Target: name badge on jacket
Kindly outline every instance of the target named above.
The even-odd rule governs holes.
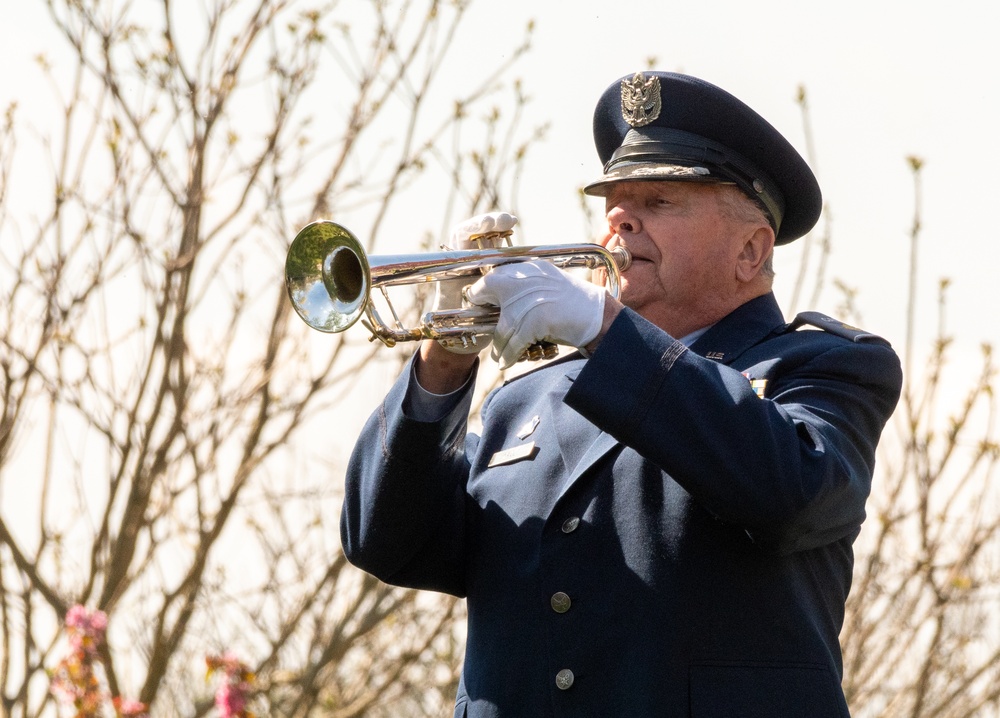
[[[497,452],[491,458],[487,467],[493,467],[515,463],[522,460],[533,458],[538,449],[533,441]]]

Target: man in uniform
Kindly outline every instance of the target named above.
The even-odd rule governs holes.
[[[389,583],[468,597],[468,639],[455,716],[676,716],[847,717],[838,637],[852,574],[852,544],[863,522],[879,436],[898,399],[902,379],[898,359],[885,340],[811,312],[786,323],[771,292],[771,250],[807,233],[820,215],[820,190],[805,161],[771,125],[731,94],[690,76],[650,71],[621,78],[601,96],[594,117],[595,139],[605,174],[585,191],[605,198],[609,247],[626,246],[634,261],[622,275],[620,300],[541,261],[498,266],[467,290],[467,300],[501,308],[492,355],[507,366],[542,339],[579,349],[503,385],[483,403],[481,437],[466,432],[478,355],[427,341],[367,424],[349,465],[342,522],[343,548],[351,562]],[[458,232],[460,240],[475,232],[512,227],[514,217],[501,213],[476,218]]]

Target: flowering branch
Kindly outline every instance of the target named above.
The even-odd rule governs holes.
[[[74,718],[104,718],[108,704],[113,709],[115,718],[148,718],[147,706],[137,701],[112,696],[104,688],[102,678],[103,670],[100,649],[105,640],[107,628],[107,615],[99,610],[91,611],[80,605],[75,605],[66,614],[65,627],[69,643],[69,653],[51,673],[50,692],[64,704],[75,708]]]

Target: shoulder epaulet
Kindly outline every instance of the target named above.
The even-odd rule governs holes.
[[[889,345],[888,341],[881,337],[856,327],[849,325],[822,313],[814,311],[806,311],[798,314],[792,322],[786,325],[783,333],[793,332],[803,325],[808,325],[847,339],[854,342],[863,343],[873,342]]]

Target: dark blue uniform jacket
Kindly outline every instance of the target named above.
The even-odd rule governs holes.
[[[902,379],[898,359],[885,341],[833,322],[828,331],[787,326],[771,294],[749,302],[706,332],[689,349],[630,310],[621,313],[591,359],[571,355],[509,382],[489,395],[482,411],[482,436],[467,434],[468,397],[440,422],[415,422],[402,407],[411,378],[405,373],[369,421],[350,460],[342,519],[342,543],[351,562],[389,583],[466,596],[469,616],[466,657],[455,716],[522,718],[537,716],[846,717],[839,636],[852,575],[852,544],[865,517],[878,438],[898,399]]]

